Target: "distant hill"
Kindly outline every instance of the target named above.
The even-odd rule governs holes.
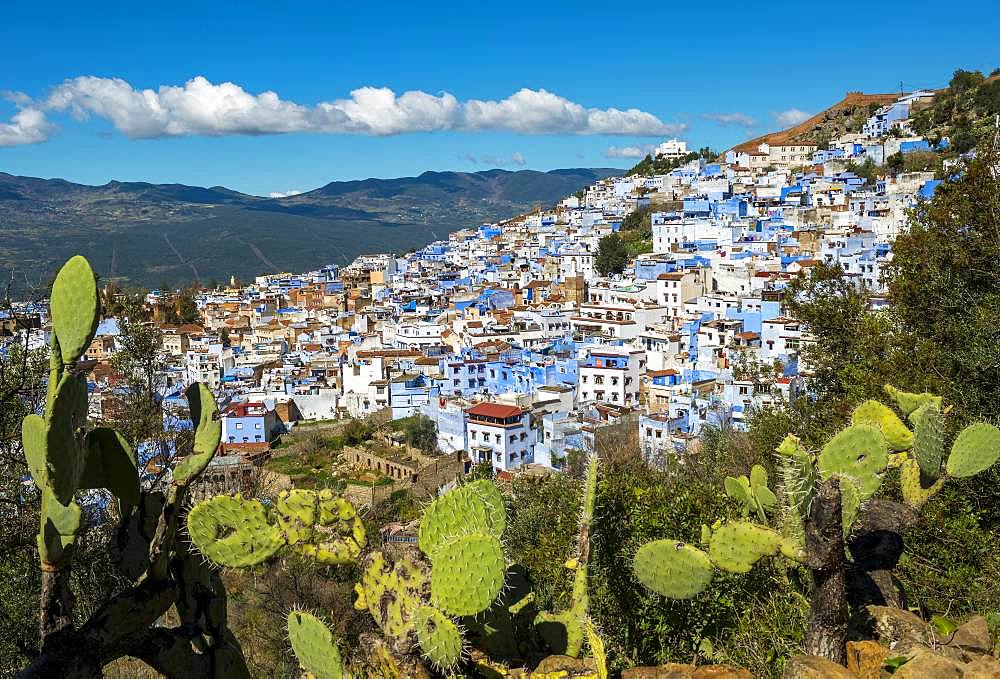
[[[266,272],[307,270],[329,263],[346,264],[360,254],[384,251],[404,252],[463,228],[509,218],[538,206],[548,206],[601,178],[621,174],[622,170],[606,168],[577,168],[548,171],[426,172],[417,177],[333,182],[312,191],[280,200],[251,196],[219,186],[207,188],[182,185],[113,181],[101,186],[80,185],[59,179],[41,179],[0,173],[0,262],[5,280],[13,269],[18,290],[42,286],[61,262],[74,253],[85,254],[102,277],[116,279],[123,285],[147,286],[227,279],[231,274],[245,280]]]
[[[843,99],[800,123],[788,129],[767,134],[736,145],[733,150],[746,152],[753,151],[762,143],[776,144],[796,142],[822,143],[845,133],[859,131],[869,117],[881,106],[896,101],[899,97],[899,93],[869,94],[858,92],[848,92]]]

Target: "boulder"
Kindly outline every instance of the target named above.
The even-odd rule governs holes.
[[[862,679],[880,679],[885,660],[888,655],[888,649],[875,641],[849,641],[847,647],[848,669]]]
[[[782,675],[782,679],[858,679],[858,675],[842,666],[819,656],[793,656],[785,665]]]
[[[956,646],[972,652],[987,654],[992,650],[992,644],[987,623],[983,616],[974,616],[956,630],[953,635],[943,638],[943,642],[951,646]]]
[[[893,679],[927,679],[931,678],[938,679],[961,679],[963,675],[963,664],[956,660],[927,650],[917,652],[911,659],[897,669],[893,675]]]
[[[694,673],[696,667],[689,664],[670,663],[656,667],[636,667],[622,671],[622,679],[690,679]]]

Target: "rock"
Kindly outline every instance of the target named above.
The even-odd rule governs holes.
[[[853,672],[861,679],[880,679],[882,675],[882,669],[889,652],[887,648],[874,641],[847,642],[848,669]]]
[[[875,622],[876,631],[879,636],[879,642],[891,650],[896,650],[900,648],[908,648],[914,645],[929,646],[936,641],[936,632],[929,624],[916,615],[908,611],[891,607],[871,605],[867,607]]]
[[[892,679],[961,679],[963,675],[963,664],[957,661],[929,651],[922,651],[917,653],[908,661],[896,670]]]
[[[568,677],[596,677],[596,671],[593,659],[589,658],[579,659],[562,655],[552,655],[543,659],[534,670],[533,674],[544,675],[550,675],[559,672],[566,672]]]
[[[748,670],[721,665],[704,665],[697,668],[691,676],[691,679],[753,679],[753,675]]]
[[[697,667],[689,664],[670,663],[657,667],[638,667],[622,671],[622,679],[753,679],[753,675],[748,670],[721,665],[706,665]]]
[[[858,675],[842,666],[819,656],[811,656],[803,655],[792,657],[785,665],[782,675],[782,679],[857,679]]]
[[[967,664],[963,668],[963,679],[995,679],[1000,676],[1000,659],[997,659],[983,656]]]
[[[983,616],[974,616],[956,630],[953,636],[946,637],[941,640],[951,646],[957,646],[970,651],[988,654],[992,648],[992,644],[987,623]]]
[[[694,674],[696,667],[689,664],[669,663],[658,667],[638,667],[625,670],[622,673],[622,679],[690,679]]]

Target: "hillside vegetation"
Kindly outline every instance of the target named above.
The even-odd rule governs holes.
[[[85,254],[102,277],[115,279],[119,284],[152,287],[163,281],[173,284],[237,277],[245,280],[264,273],[309,270],[330,263],[345,265],[362,253],[402,252],[440,238],[457,229],[509,218],[540,205],[549,205],[603,177],[621,172],[613,169],[564,169],[547,172],[492,170],[474,173],[426,172],[417,177],[334,182],[310,192],[283,199],[260,198],[221,187],[204,188],[181,185],[113,181],[101,186],[88,186],[57,179],[41,179],[0,174],[0,266],[6,272],[13,270],[20,290],[44,285],[46,276],[71,254]]]

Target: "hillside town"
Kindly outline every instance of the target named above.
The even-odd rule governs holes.
[[[574,451],[589,451],[606,427],[635,435],[646,461],[661,468],[697,452],[704,427],[743,428],[751,409],[786,402],[807,390],[810,367],[798,357],[809,336],[783,305],[786,285],[820,264],[836,265],[871,293],[871,306],[880,306],[880,275],[916,201],[931,197],[939,181],[933,171],[900,171],[866,179],[858,171],[948,143],[912,134],[909,108],[930,94],[917,91],[874,106],[862,129],[820,144],[780,138],[737,147],[714,157],[690,152],[684,140],[667,140],[650,154],[659,166],[673,166],[661,174],[640,173],[602,180],[552,206],[502,222],[465,228],[407,254],[370,254],[346,266],[327,265],[309,272],[260,275],[250,284],[203,290],[196,296],[198,321],[173,325],[157,314],[164,370],[159,388],[165,405],[181,404],[185,387],[197,380],[211,386],[223,408],[222,464],[254,464],[269,457],[277,440],[306,423],[379,417],[390,421],[421,415],[434,423],[436,452],[471,466],[488,464],[500,475],[526,469],[563,468]],[[120,323],[111,317],[102,323],[86,357],[92,360],[93,416],[113,401],[117,382],[108,362],[119,348]],[[606,271],[599,259],[602,238],[621,233],[627,217],[638,214],[647,221],[652,238],[617,271]],[[30,332],[34,346],[45,345],[49,325],[44,309],[28,308],[36,322],[4,328],[10,333]],[[171,291],[150,291],[145,302],[156,310]]]

